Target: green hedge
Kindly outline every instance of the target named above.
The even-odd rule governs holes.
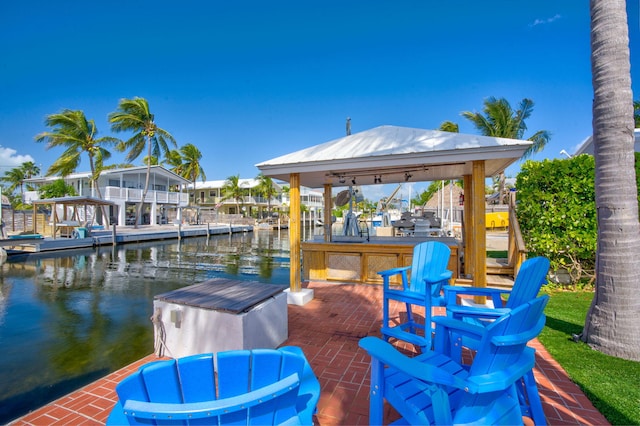
[[[545,160],[541,162],[528,161],[524,163],[517,177],[516,186],[518,191],[516,212],[526,246],[530,256],[542,255],[550,258],[552,271],[566,269],[570,276],[572,284],[592,277],[594,271],[597,234],[597,221],[595,205],[595,168],[594,157],[589,155],[581,155],[568,159]],[[636,153],[635,159],[636,177],[640,187],[640,154]]]

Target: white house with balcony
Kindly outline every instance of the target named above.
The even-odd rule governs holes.
[[[233,215],[238,214],[242,214],[246,216],[252,216],[260,210],[265,210],[270,206],[272,210],[280,210],[282,203],[282,194],[283,188],[281,184],[273,181],[273,188],[275,189],[276,195],[269,200],[257,191],[260,181],[252,178],[239,178],[238,183],[239,187],[243,189],[244,195],[237,201],[233,198],[227,198],[223,189],[227,180],[214,180],[202,182],[196,182],[195,187],[195,191],[193,191],[193,183],[189,183],[188,187],[189,197],[193,198],[190,205],[200,207],[209,207],[217,209],[220,213]]]
[[[119,225],[134,225],[135,210],[142,199],[148,166],[129,167],[102,171],[94,187],[91,181],[91,172],[74,173],[62,178],[65,183],[74,187],[77,195],[99,198],[115,203],[109,210],[110,221]],[[176,174],[158,165],[152,165],[149,184],[141,217],[138,219],[140,224],[156,225],[168,222],[169,210],[176,210],[176,214],[172,216],[180,220],[182,216],[181,209],[189,205],[189,195],[184,189],[190,182]],[[24,182],[39,186],[51,183],[61,178],[60,176],[30,178]],[[24,195],[24,202],[29,203],[40,198],[38,191],[26,191]],[[98,187],[100,191],[101,197],[98,196]]]
[[[192,182],[188,185],[192,206],[205,207],[213,207],[223,214],[241,214],[256,217],[259,211],[265,211],[270,206],[273,211],[281,211],[288,210],[289,204],[288,193],[285,188],[286,184],[281,182],[273,181],[273,185],[276,195],[269,200],[257,191],[260,181],[252,178],[240,178],[238,184],[245,190],[245,194],[237,203],[235,199],[226,197],[224,193],[225,180],[215,180],[196,183],[194,193]],[[321,218],[324,205],[323,193],[301,186],[301,202],[315,218]]]

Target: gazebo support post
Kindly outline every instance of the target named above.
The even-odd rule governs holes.
[[[291,173],[289,182],[290,186],[289,194],[290,198],[289,227],[290,255],[290,288],[286,290],[287,294],[287,304],[304,305],[313,299],[313,290],[309,289],[303,289],[301,283],[301,218],[300,177],[299,173]]]
[[[464,241],[464,278],[473,276],[474,254],[473,236],[474,222],[472,205],[473,203],[473,194],[472,175],[463,175],[463,181],[465,200],[463,213],[464,225],[463,233]]]
[[[473,161],[472,166],[472,199],[473,221],[472,225],[473,229],[473,236],[470,242],[473,247],[473,277],[473,287],[486,287],[487,283],[486,276],[486,254],[485,197],[484,193],[485,181],[485,162],[483,161]],[[484,298],[478,298],[475,303],[484,303]]]
[[[324,184],[324,206],[323,217],[324,239],[325,242],[331,242],[332,236],[332,210],[332,198],[331,200],[332,192],[332,184]]]

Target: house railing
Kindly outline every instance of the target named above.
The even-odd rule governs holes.
[[[124,188],[109,186],[102,189],[104,200],[115,201],[140,202],[142,199],[143,190],[134,188]],[[150,203],[154,202],[161,204],[172,204],[184,206],[188,205],[189,200],[189,196],[185,193],[162,191],[149,190],[146,195],[145,201]]]
[[[508,245],[508,266],[514,268],[514,276],[516,276],[523,261],[526,260],[527,255],[527,251],[516,214],[515,203],[515,195],[510,199],[509,210]]]

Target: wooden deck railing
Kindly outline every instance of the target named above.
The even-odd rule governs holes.
[[[522,236],[515,209],[515,196],[513,196],[510,201],[509,216],[508,239],[508,265],[514,269],[514,276],[516,276],[521,264],[526,258],[527,254],[527,250]]]

